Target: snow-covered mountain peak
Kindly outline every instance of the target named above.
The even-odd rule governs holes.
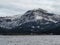
[[[60,16],[52,13],[48,13],[48,12],[44,10],[39,8],[39,9],[28,10],[28,11],[21,16],[15,15],[17,16],[10,17],[6,17],[0,18],[0,27],[6,28],[10,28],[10,29],[15,27],[18,26],[19,26],[26,23],[31,22],[37,22],[38,23],[39,21],[39,24],[50,24],[50,22],[55,23],[53,24],[60,22]]]
[[[31,20],[29,21],[36,20],[41,20],[39,21],[43,20],[50,21],[54,23],[56,23],[60,21],[60,17],[59,19],[60,16],[52,13],[48,13],[48,12],[44,10],[39,8],[39,9],[30,10],[25,13],[21,18],[22,18],[26,21],[23,22],[27,21]]]

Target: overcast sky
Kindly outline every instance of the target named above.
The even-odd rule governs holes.
[[[47,11],[55,13],[60,14],[60,1],[58,0],[0,0],[0,16],[12,16],[13,15],[22,14],[28,10],[33,9],[41,8],[47,10]]]

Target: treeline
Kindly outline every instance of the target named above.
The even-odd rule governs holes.
[[[11,29],[1,28],[0,26],[0,35],[60,35],[60,27],[58,27],[51,29],[49,29],[45,30],[47,29],[43,30],[37,29],[38,28],[33,29],[33,32],[30,27],[26,28],[22,28],[18,27]],[[36,31],[37,30],[39,31]]]

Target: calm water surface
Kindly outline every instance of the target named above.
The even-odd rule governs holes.
[[[60,45],[60,35],[19,35],[15,36],[17,35],[9,36],[4,36],[0,35],[0,45]]]

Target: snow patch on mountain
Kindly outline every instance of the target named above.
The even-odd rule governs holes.
[[[37,16],[39,15],[35,16],[35,19],[40,20],[38,19],[43,19],[43,17],[41,16]]]

